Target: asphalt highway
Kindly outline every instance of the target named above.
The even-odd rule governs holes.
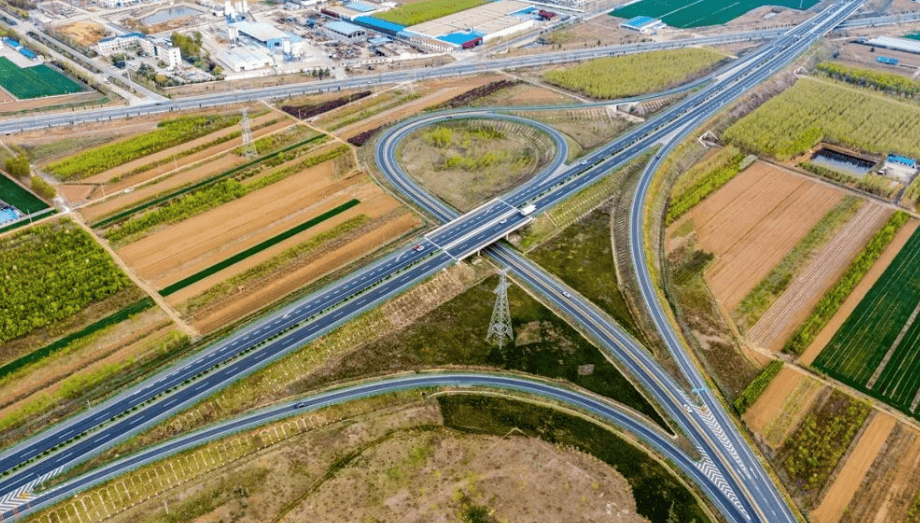
[[[568,197],[655,144],[664,142],[701,122],[782,67],[849,14],[859,2],[849,2],[835,5],[730,67],[716,81],[568,169],[548,170],[519,190],[487,204],[429,233],[415,247],[396,253],[241,331],[220,343],[107,402],[0,455],[0,470],[9,472],[0,483],[0,493],[9,493],[29,485],[47,474],[86,459],[147,426],[190,405],[223,386],[246,375],[399,292],[449,264],[483,248],[532,219],[515,210],[531,202],[539,212]],[[786,505],[773,506],[773,498],[781,499],[743,440],[715,399],[707,410],[717,414],[716,422],[727,435],[727,443],[716,428],[704,429],[700,423],[710,423],[701,416],[686,416],[682,427],[692,434],[696,429],[713,466],[719,470],[730,491],[740,498],[729,520],[795,521]],[[429,211],[437,216],[449,208],[433,204]],[[755,496],[747,495],[748,482],[753,476]],[[671,413],[678,402],[664,398],[672,404],[666,409]],[[671,350],[684,353],[678,342]],[[696,372],[689,360],[686,372]],[[390,180],[402,191],[397,177]],[[81,434],[86,435],[73,443],[70,439]],[[23,469],[9,473],[15,467],[25,464]]]
[[[682,39],[665,42],[647,42],[507,58],[501,58],[478,61],[462,61],[435,68],[421,68],[354,77],[346,79],[283,85],[217,93],[129,107],[124,106],[66,113],[57,113],[10,119],[0,122],[0,134],[7,134],[27,130],[105,121],[128,117],[226,105],[243,102],[302,95],[346,89],[359,88],[382,84],[395,84],[437,78],[475,74],[502,69],[510,69],[576,61],[601,56],[610,56],[639,53],[648,51],[761,40],[776,37],[785,30],[774,29],[765,31],[749,32]]]
[[[719,493],[710,483],[705,473],[674,443],[674,439],[652,424],[645,422],[633,412],[617,404],[607,403],[595,397],[562,387],[555,383],[518,377],[477,373],[447,373],[403,376],[338,389],[313,396],[303,401],[292,401],[240,417],[166,442],[121,459],[41,494],[31,501],[31,506],[47,506],[79,492],[140,467],[216,439],[289,417],[300,415],[331,405],[368,397],[406,390],[422,390],[435,388],[462,389],[497,389],[525,393],[560,402],[593,414],[608,423],[634,435],[642,440],[701,487],[703,493],[710,497],[721,510],[730,511],[731,507],[725,507]]]

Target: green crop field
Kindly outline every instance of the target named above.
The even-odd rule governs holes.
[[[808,9],[817,4],[819,0],[773,0],[769,1],[755,0],[734,1],[730,0],[698,0],[689,2],[682,0],[642,0],[611,12],[612,16],[631,18],[638,16],[647,16],[660,19],[671,27],[686,28],[724,24],[744,14],[753,9],[766,5],[782,6],[797,9]]]
[[[11,94],[19,99],[28,99],[79,92],[83,90],[79,84],[45,65],[41,65],[25,68],[20,68],[8,59],[0,56],[0,84]]]
[[[14,181],[9,179],[6,175],[0,174],[0,199],[10,205],[16,208],[24,214],[28,215],[48,208],[47,204],[20,186]]]
[[[390,22],[407,26],[416,25],[488,3],[488,0],[424,0],[419,2],[404,4],[394,9],[380,13],[374,14],[374,17]]]
[[[594,59],[571,67],[547,72],[543,77],[550,83],[600,99],[607,99],[631,96],[664,89],[679,84],[694,75],[708,69],[727,57],[712,50],[701,48],[689,48],[685,49],[656,51],[639,54]]]
[[[920,231],[914,233],[876,283],[858,305],[814,362],[815,367],[859,390],[875,397],[907,413],[917,416],[920,394],[920,321],[916,321],[920,311]]]
[[[920,142],[916,138],[920,133],[920,107],[832,81],[821,81],[802,79],[784,92],[768,101],[755,111],[741,119],[726,130],[722,138],[746,150],[764,153],[785,160],[803,153],[822,141],[836,143],[864,151],[882,154],[892,152],[915,158],[920,157]]]

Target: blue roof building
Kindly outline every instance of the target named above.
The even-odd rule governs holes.
[[[638,16],[620,24],[620,27],[642,33],[646,33],[655,31],[666,26],[665,23],[658,19],[646,16]]]

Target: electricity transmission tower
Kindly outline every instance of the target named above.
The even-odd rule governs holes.
[[[248,158],[253,158],[258,154],[253,142],[251,133],[250,124],[247,113],[247,109],[243,109],[241,121],[242,131],[242,138],[243,142],[242,146],[243,154]]]
[[[500,349],[514,338],[511,323],[507,292],[509,285],[507,278],[507,268],[499,273],[500,278],[499,283],[494,292],[497,296],[487,335],[485,340],[495,342]]]

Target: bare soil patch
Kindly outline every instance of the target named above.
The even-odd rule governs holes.
[[[810,514],[816,523],[838,523],[844,514],[857,489],[888,438],[896,423],[893,417],[884,413],[876,412],[861,435],[830,487],[826,489],[825,494],[819,505]]]
[[[791,434],[814,404],[822,387],[819,382],[794,367],[786,365],[757,400],[746,412],[743,417],[749,428],[755,433],[760,435],[760,439],[775,451],[780,448],[787,436]]]
[[[101,39],[106,36],[107,32],[103,26],[97,23],[90,21],[79,21],[74,23],[55,27],[58,31],[71,37],[80,44],[88,47],[96,44]]]
[[[791,174],[763,163],[758,162],[737,176],[691,211],[701,248],[716,255],[715,262],[707,267],[706,278],[717,300],[728,310],[733,310],[750,291],[811,229],[843,196],[842,191]]]
[[[545,123],[567,135],[576,143],[571,149],[569,157],[574,158],[608,141],[625,130],[631,123],[613,108],[606,106],[582,109],[567,109],[552,111],[543,111],[536,113],[519,113],[519,115],[537,120]]]
[[[894,211],[875,202],[867,202],[847,224],[816,254],[811,262],[789,285],[786,290],[761,317],[747,334],[751,342],[775,352],[780,351],[790,335],[808,316],[816,304],[843,273],[873,235],[887,220]]]
[[[901,229],[862,280],[855,288],[836,313],[804,352],[799,360],[802,364],[810,365],[818,355],[869,290],[881,276],[884,271],[920,224],[917,220],[910,219]]]

